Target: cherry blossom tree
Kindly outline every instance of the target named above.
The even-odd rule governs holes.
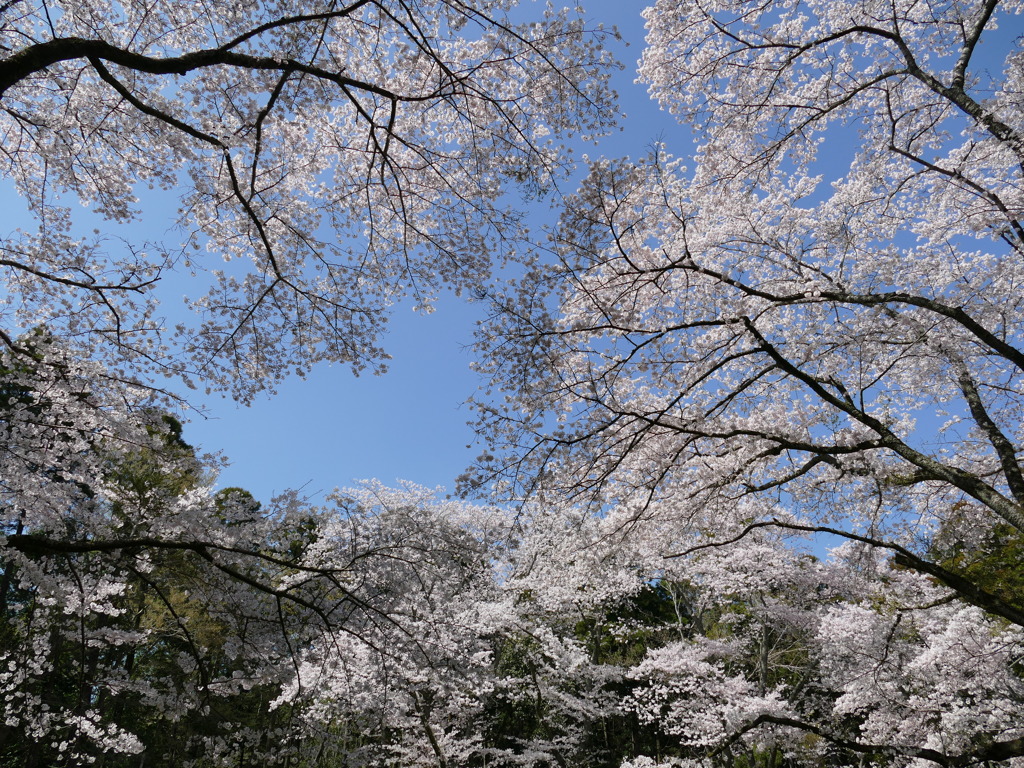
[[[591,627],[613,606],[629,600],[642,586],[636,572],[611,553],[603,567],[587,556],[586,543],[598,530],[592,523],[582,531],[571,524],[581,522],[575,510],[532,510],[515,516],[507,510],[440,498],[434,492],[408,485],[395,490],[372,484],[332,499],[345,513],[331,515],[318,540],[302,560],[309,565],[336,561],[341,551],[358,550],[360,588],[382,620],[357,632],[344,625],[305,649],[275,705],[297,708],[303,713],[304,741],[320,745],[333,760],[359,764],[506,766],[563,765],[577,760],[617,766],[608,753],[621,748],[604,737],[621,713],[614,685],[623,680],[624,668],[597,657],[590,641],[599,636]],[[596,574],[606,577],[601,584],[590,583]]]
[[[689,587],[688,620],[678,638],[650,646],[645,657],[624,673],[638,684],[621,703],[676,742],[650,758],[671,756],[703,766],[858,765],[867,760],[883,765],[960,765],[1020,758],[1019,725],[1024,696],[1020,674],[1021,628],[951,597],[950,590],[926,576],[894,565],[883,549],[849,541],[822,561],[781,540],[778,529],[759,529],[727,548],[711,542],[664,566],[660,578],[685,579]],[[653,554],[660,550],[657,542],[648,543]]]
[[[483,700],[489,690],[491,611],[500,591],[492,572],[493,560],[508,529],[508,514],[451,500],[439,500],[434,492],[410,485],[395,490],[373,483],[351,492],[336,494],[331,500],[335,506],[300,560],[308,568],[335,567],[339,557],[357,567],[346,576],[347,588],[360,591],[368,609],[365,622],[348,622],[325,628],[320,639],[299,650],[289,676],[273,706],[299,708],[304,714],[305,739],[317,744],[334,760],[363,764],[392,763],[433,766],[465,765],[482,747],[480,722]]]
[[[136,388],[137,401],[126,400],[127,388],[102,389],[106,378],[95,363],[84,362],[40,332],[18,341],[37,361],[29,367],[23,355],[5,354],[2,369],[4,404],[2,439],[3,548],[0,557],[0,695],[4,717],[0,733],[0,752],[11,765],[92,762],[102,755],[134,754],[150,746],[161,731],[179,735],[183,716],[195,716],[237,684],[231,676],[251,666],[240,653],[223,651],[238,639],[248,608],[267,601],[273,585],[271,569],[263,568],[262,590],[250,590],[231,572],[250,563],[272,564],[273,554],[252,544],[262,525],[244,500],[223,499],[219,508],[209,487],[210,469],[181,439],[177,424],[144,407],[150,395]],[[262,640],[273,636],[274,615],[264,610]],[[247,525],[224,526],[224,516],[247,519]],[[139,728],[156,716],[164,727]]]
[[[306,4],[269,3],[15,2],[0,6],[0,163],[7,184],[24,200],[29,215],[0,242],[4,290],[0,302],[0,499],[0,619],[3,623],[0,748],[26,762],[111,760],[161,742],[169,763],[257,759],[276,738],[279,763],[297,754],[288,704],[267,710],[309,648],[361,637],[376,645],[403,620],[415,638],[416,623],[374,578],[348,580],[357,563],[381,563],[351,542],[312,564],[311,553],[337,523],[291,494],[257,511],[245,496],[214,494],[215,463],[191,453],[159,409],[180,401],[179,383],[228,393],[242,401],[323,360],[381,372],[387,357],[380,343],[390,305],[407,297],[426,310],[441,289],[478,291],[494,265],[513,253],[521,234],[510,191],[541,195],[572,165],[564,141],[604,131],[612,113],[602,29],[588,29],[577,10],[517,10],[515,0],[360,0]],[[135,224],[169,232],[164,238],[132,239]],[[159,303],[185,294],[184,308]],[[190,732],[167,724],[201,723]]]
[[[735,719],[672,721],[713,748],[772,729],[823,741],[850,754],[883,755],[900,764],[956,764],[1021,757],[1015,640],[1024,612],[1007,557],[1024,533],[1022,274],[1024,197],[1024,57],[1012,32],[1020,23],[1020,3],[730,2],[666,3],[646,10],[648,36],[639,71],[653,95],[700,144],[692,161],[671,156],[664,144],[640,161],[597,159],[552,236],[553,259],[541,260],[496,300],[492,322],[481,332],[482,367],[505,400],[479,402],[480,428],[496,445],[465,478],[470,486],[533,499],[571,498],[614,520],[611,531],[636,532],[654,542],[647,562],[715,547],[740,551],[767,530],[838,537],[873,553],[882,582],[891,584],[893,604],[931,606],[907,639],[876,601],[839,608],[801,641],[830,664],[831,688],[852,679],[893,680],[890,690],[849,692],[815,708],[741,708]],[[762,697],[753,678],[731,676],[721,654],[687,646],[686,654],[651,658],[718,682],[700,695],[731,701]],[[970,724],[951,725],[970,699],[990,705],[999,697],[969,672],[983,658],[992,659],[1011,704]],[[956,666],[958,704],[945,692],[932,664]],[[920,705],[945,722],[946,732],[903,717]],[[998,635],[999,661],[981,648]],[[942,655],[954,635],[961,661]],[[840,651],[853,637],[874,647]]]
[[[389,305],[407,295],[427,309],[440,288],[475,289],[517,239],[516,216],[500,198],[513,184],[531,192],[549,187],[570,164],[563,139],[602,131],[611,112],[601,31],[587,30],[576,13],[547,10],[531,20],[510,1],[358,0],[286,7],[274,3],[204,4],[112,2],[16,3],[4,8],[0,29],[0,128],[4,175],[27,203],[32,218],[5,238],[1,263],[7,288],[2,321],[5,346],[15,350],[18,332],[45,323],[51,332],[125,378],[171,375],[245,399],[285,375],[328,360],[381,371],[385,356],[378,342]],[[155,217],[145,187],[178,192],[179,208],[161,227],[177,229],[175,242],[117,242],[117,224]],[[161,280],[173,275],[188,301],[177,328],[157,306]],[[83,237],[70,205],[76,199],[110,222],[110,230]]]

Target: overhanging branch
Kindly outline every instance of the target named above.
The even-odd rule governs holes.
[[[763,528],[776,528],[811,533],[826,533],[894,552],[894,562],[898,565],[931,576],[953,591],[966,602],[1004,619],[1016,625],[1024,627],[1024,609],[1005,601],[980,587],[968,579],[932,562],[926,560],[897,544],[872,537],[825,526],[799,524],[774,519],[750,524],[734,537],[724,540],[706,542],[689,548],[681,552],[665,555],[666,559],[684,557],[702,550],[721,547],[740,541],[755,530]]]

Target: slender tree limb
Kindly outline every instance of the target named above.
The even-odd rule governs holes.
[[[774,528],[811,533],[826,533],[894,552],[894,562],[898,565],[933,577],[968,603],[1000,617],[1016,625],[1024,627],[1024,608],[1010,603],[987,591],[968,579],[932,562],[923,559],[901,545],[868,536],[826,526],[806,525],[773,519],[750,524],[734,537],[699,544],[677,553],[666,555],[666,559],[685,557],[705,549],[722,547],[738,542],[754,531],[763,528]]]

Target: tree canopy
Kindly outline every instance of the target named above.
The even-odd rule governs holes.
[[[912,573],[943,589],[917,598],[915,610],[959,600],[1019,629],[1024,614],[1010,559],[1024,530],[1022,297],[1024,128],[1019,3],[663,2],[646,9],[648,37],[638,73],[654,97],[699,137],[695,157],[673,157],[664,145],[640,161],[597,159],[552,236],[556,259],[538,262],[524,280],[508,289],[479,340],[484,367],[501,398],[479,400],[480,429],[497,440],[465,482],[551,502],[568,497],[602,514],[619,536],[652,537],[650,558],[681,559],[716,548],[740,554],[763,535],[810,533],[839,538],[900,570],[886,599],[907,607],[895,583]],[[851,751],[958,765],[1021,754],[1020,732],[999,716],[977,730],[935,732],[909,710],[950,718],[950,702],[924,705],[927,687],[905,681],[872,700],[849,692],[832,703],[761,705],[709,735],[684,734],[720,749],[759,730],[794,731]],[[895,624],[839,627],[830,630],[872,637],[878,646],[850,652],[872,666],[840,675],[879,682],[902,637]],[[820,647],[809,652],[837,670],[837,652]],[[863,620],[878,621],[887,611],[865,605]],[[897,698],[909,707],[905,716],[882,705]],[[683,662],[660,655],[661,671]]]
[[[563,175],[570,161],[562,149],[565,138],[604,131],[611,112],[601,31],[587,29],[577,14],[550,10],[516,22],[508,14],[514,2],[357,1],[285,8],[275,3],[186,4],[169,2],[16,3],[6,8],[0,29],[3,171],[30,207],[34,222],[6,237],[2,265],[10,291],[3,318],[6,345],[15,345],[15,328],[46,324],[51,331],[129,377],[182,377],[192,385],[222,389],[243,400],[287,374],[326,360],[379,369],[384,356],[379,341],[388,306],[404,294],[427,306],[441,287],[477,288],[518,239],[515,215],[501,199],[509,185],[538,190]],[[181,242],[120,244],[74,231],[70,200],[77,199],[114,223],[140,218],[139,196],[147,186],[176,190],[180,203],[173,220]],[[199,273],[200,281],[188,283],[190,317],[170,329],[156,305],[161,277]]]
[[[1018,2],[655,2],[638,76],[699,146],[691,158],[672,155],[669,136],[641,160],[594,158],[574,195],[554,197],[561,215],[547,242],[529,244],[510,191],[541,194],[574,169],[569,141],[606,130],[613,107],[604,30],[588,28],[582,11],[516,9],[513,1],[363,0],[298,8],[265,2],[189,4],[154,2],[10,3],[0,8],[0,135],[5,175],[27,202],[33,220],[3,240],[0,324],[0,765],[567,766],[716,768],[1024,764],[1023,450],[1024,60]],[[216,461],[195,452],[170,408],[180,395],[166,378],[248,399],[289,373],[327,360],[380,369],[385,310],[402,295],[427,304],[444,285],[491,302],[476,350],[486,385],[476,402],[486,452],[462,480],[475,502],[371,482],[314,506],[295,492],[257,501],[243,489],[216,490]],[[143,216],[147,184],[176,192],[179,244],[81,238],[69,203],[77,198],[114,224]],[[171,278],[186,280],[191,317],[169,325],[157,300]]]

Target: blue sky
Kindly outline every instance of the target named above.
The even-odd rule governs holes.
[[[314,498],[336,487],[349,486],[361,479],[376,478],[389,485],[401,480],[451,489],[455,479],[481,450],[468,423],[474,415],[464,403],[481,384],[470,368],[474,325],[486,309],[485,305],[445,296],[431,315],[420,315],[407,306],[397,307],[384,343],[392,357],[387,375],[354,377],[346,366],[314,368],[307,380],[289,379],[274,396],[260,398],[247,408],[223,399],[207,399],[208,418],[195,418],[186,426],[185,439],[207,451],[220,451],[231,464],[220,474],[219,486],[244,486],[262,501],[283,490],[299,488]],[[626,43],[615,52],[626,65],[614,83],[626,115],[621,129],[595,147],[579,148],[593,156],[643,156],[652,142],[683,130],[648,100],[645,87],[635,84],[635,63],[643,47],[643,22],[639,14],[645,4],[628,0],[592,0],[584,3],[591,20],[618,27]],[[541,3],[525,1],[522,10],[542,12]],[[550,210],[550,200],[533,204]]]

